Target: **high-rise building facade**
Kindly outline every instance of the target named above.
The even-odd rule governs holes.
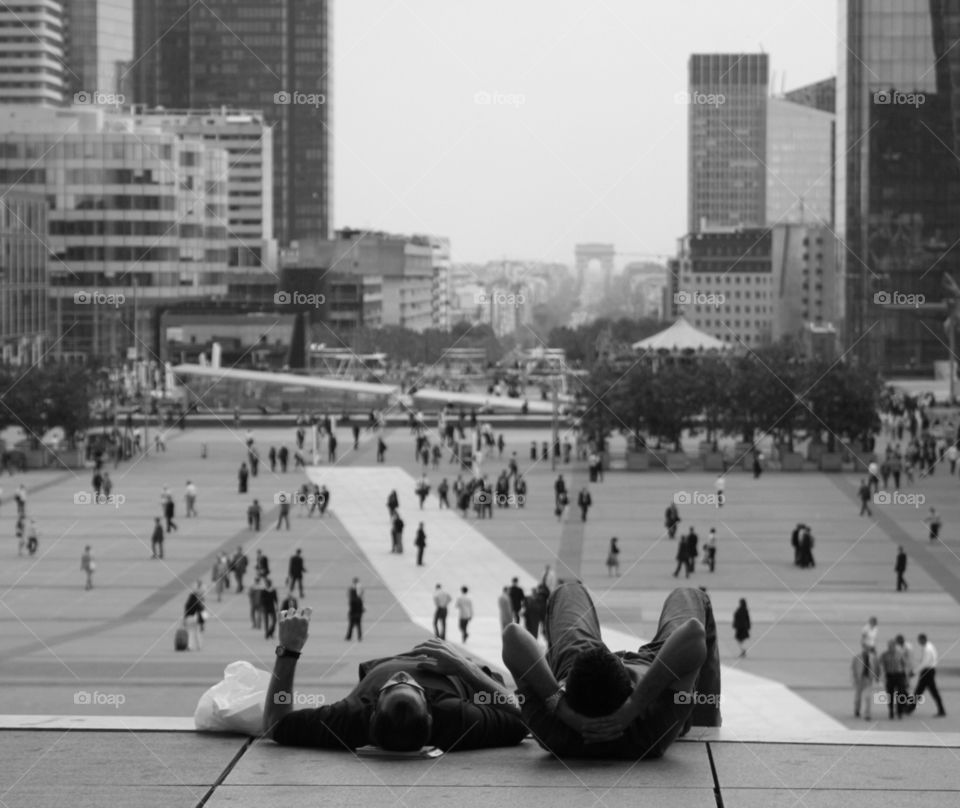
[[[767,97],[769,76],[768,55],[762,54],[693,54],[689,60],[688,126],[688,232],[693,233],[726,228],[763,227],[766,222]]]
[[[64,98],[64,15],[61,0],[17,0],[17,3],[0,3],[0,104],[24,104],[40,106],[61,106]]]
[[[48,295],[47,252],[45,241],[47,230],[47,203],[45,197],[14,190],[3,194],[0,200],[0,360],[5,364],[36,364],[42,361],[49,338],[47,330]]]
[[[282,247],[301,239],[328,237],[331,220],[330,47],[330,0],[214,0],[135,0],[135,53],[132,74],[135,103],[181,109],[232,107],[262,110],[274,130],[274,232]]]
[[[800,224],[820,223],[830,225],[833,221],[833,183],[834,175],[833,142],[835,131],[835,116],[829,112],[781,98],[769,98],[767,104],[766,187],[766,224],[771,227],[780,223]]]
[[[66,58],[64,74],[66,100],[78,103],[111,106],[122,105],[126,100],[126,76],[133,57],[133,0],[67,0],[64,4],[64,47]]]
[[[212,146],[226,149],[229,165],[226,178],[228,193],[228,215],[227,219],[229,280],[231,296],[250,300],[272,298],[278,279],[278,248],[273,232],[273,132],[261,111],[228,109],[194,110],[143,109],[138,107],[131,113],[138,129],[171,132],[184,137],[200,139]]]
[[[862,361],[890,373],[931,373],[934,361],[947,359],[941,311],[924,316],[915,301],[937,302],[943,298],[942,276],[947,273],[960,280],[960,170],[953,122],[960,111],[958,77],[960,51],[955,47],[960,17],[956,4],[940,0],[886,0],[882,2],[844,0],[840,3],[837,96],[837,184],[836,229],[843,242],[840,259],[844,346]]]
[[[134,121],[109,115],[94,106],[60,110],[11,106],[0,108],[0,196],[7,186],[44,196],[48,203],[49,233],[46,243],[49,254],[50,329],[55,357],[82,360],[96,356],[116,358],[132,348],[142,359],[157,348],[155,311],[167,301],[227,295],[227,153],[222,149],[168,132],[138,130]]]

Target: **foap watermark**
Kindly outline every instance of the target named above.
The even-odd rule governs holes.
[[[925,504],[926,500],[925,495],[918,493],[903,493],[898,490],[893,492],[879,491],[874,494],[873,503],[880,506],[893,505],[908,505],[918,509]]]
[[[120,293],[106,293],[96,290],[91,292],[83,291],[74,292],[74,303],[78,305],[111,306],[118,308],[125,304],[126,298],[124,294]]]
[[[479,90],[473,96],[475,105],[490,106],[511,106],[518,107],[524,104],[526,99],[524,94],[520,93],[504,93],[497,91]]]
[[[673,95],[675,104],[712,106],[718,107],[726,103],[726,98],[724,94],[720,93],[705,93],[697,91],[693,92],[682,91]]]
[[[898,105],[913,106],[917,108],[925,103],[926,98],[923,93],[909,93],[893,90],[879,90],[874,92],[873,97],[873,103],[877,105]]]
[[[118,508],[125,503],[126,497],[122,494],[112,494],[108,495],[101,493],[83,491],[77,492],[73,495],[73,504],[83,506],[95,504],[100,505],[111,505]]]
[[[106,93],[98,90],[88,91],[83,90],[74,94],[74,104],[79,105],[108,106],[123,106],[126,102],[126,98],[124,94],[118,93]]]
[[[474,703],[481,706],[508,705],[520,708],[523,704],[526,698],[521,694],[504,693],[499,691],[480,691],[474,694],[473,699]]]
[[[110,706],[118,709],[125,703],[126,699],[125,695],[118,693],[102,693],[98,691],[91,692],[87,691],[76,691],[73,696],[73,701],[75,705],[84,706]]]
[[[878,305],[886,305],[913,306],[918,308],[925,303],[925,296],[922,294],[908,294],[897,291],[877,291],[873,297],[873,302]]]
[[[274,94],[274,103],[278,105],[290,105],[311,106],[318,108],[326,103],[326,99],[324,94],[314,93],[305,93],[297,91],[280,91]]]
[[[514,294],[510,293],[492,292],[494,293],[481,293],[476,296],[476,303],[479,305],[485,305],[491,303],[500,306],[521,306],[525,304],[526,300],[525,296],[521,293]]]
[[[701,693],[697,691],[680,691],[674,693],[674,703],[677,705],[701,705],[720,706],[722,695],[718,693]]]
[[[717,309],[726,302],[726,298],[724,294],[720,293],[705,293],[697,291],[681,291],[674,294],[674,303],[677,305],[695,305],[712,306]]]
[[[303,293],[296,291],[283,291],[275,293],[274,298],[275,305],[286,305],[311,306],[318,308],[325,304],[325,295],[318,293]]]
[[[674,505],[692,505],[697,506],[702,505],[717,506],[719,502],[719,496],[715,493],[708,493],[696,491],[679,491],[674,493],[673,498]]]
[[[304,693],[300,692],[292,693],[285,691],[280,691],[274,694],[274,703],[277,705],[290,705],[299,708],[313,708],[323,706],[326,702],[325,695],[321,694]]]
[[[882,691],[874,694],[873,702],[877,705],[885,706],[889,705],[916,706],[924,704],[926,699],[925,695],[912,695],[902,692],[896,692],[892,694]]]

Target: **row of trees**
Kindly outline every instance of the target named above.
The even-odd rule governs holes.
[[[788,347],[774,346],[732,358],[661,361],[658,366],[646,359],[627,367],[602,361],[582,383],[580,393],[584,427],[596,442],[618,432],[665,442],[679,450],[681,435],[686,431],[714,442],[720,434],[734,435],[751,444],[763,434],[772,434],[775,443],[792,449],[795,439],[808,437],[826,444],[829,452],[835,450],[838,437],[845,441],[862,440],[879,428],[878,405],[883,386],[878,376],[868,369],[846,364],[804,360]]]
[[[22,426],[32,437],[39,438],[50,428],[58,426],[64,429],[68,437],[88,428],[91,422],[91,403],[95,395],[95,373],[83,366],[50,364],[45,366],[13,367],[0,367],[0,426]]]

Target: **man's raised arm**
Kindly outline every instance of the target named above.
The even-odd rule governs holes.
[[[282,611],[279,616],[278,635],[280,646],[269,688],[267,692],[264,709],[263,728],[263,736],[273,740],[275,729],[281,719],[293,711],[293,689],[295,666],[307,639],[309,621],[313,609],[305,609]]]

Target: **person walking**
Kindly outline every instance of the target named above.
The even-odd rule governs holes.
[[[612,537],[610,541],[606,563],[608,570],[608,576],[619,576],[620,572],[619,565],[619,557],[620,551],[618,545],[618,541],[617,537]]]
[[[95,565],[90,545],[86,545],[83,553],[81,557],[81,569],[85,574],[85,590],[89,590],[93,589],[93,574],[95,569]]]
[[[439,508],[441,509],[445,508],[449,509],[450,507],[448,496],[449,492],[449,484],[447,478],[443,478],[438,487]]]
[[[420,510],[423,510],[424,503],[428,496],[431,487],[425,473],[421,477],[416,486],[415,491],[417,497],[419,501]]]
[[[423,566],[423,556],[426,545],[426,534],[424,528],[424,523],[420,521],[414,543],[417,549],[417,566]]]
[[[880,674],[879,662],[875,649],[863,647],[859,653],[853,656],[851,673],[854,687],[854,717],[861,717],[861,707],[863,707],[863,716],[867,721],[871,721],[871,708],[874,698],[875,683],[879,682]]]
[[[185,493],[186,518],[198,516],[195,505],[197,496],[197,487],[189,479],[186,484]]]
[[[869,648],[877,651],[878,627],[878,620],[875,616],[871,616],[863,627],[861,631],[860,643],[862,648]]]
[[[721,508],[725,503],[725,476],[722,472],[715,480],[715,492],[717,508]]]
[[[747,650],[744,646],[744,642],[750,637],[751,622],[746,600],[740,599],[738,608],[735,611],[733,618],[733,626],[735,633],[735,638],[740,648],[739,658],[744,658],[747,654]]]
[[[435,588],[435,592],[433,597],[435,608],[433,623],[435,636],[441,640],[445,639],[447,617],[449,604],[452,599],[450,595],[443,590],[442,585],[438,582]]]
[[[592,504],[592,498],[587,487],[583,487],[578,496],[578,503],[581,513],[581,521],[586,522],[588,511]]]
[[[289,449],[283,444],[277,452],[277,457],[281,472],[286,474],[289,460]]]
[[[377,442],[377,446],[376,463],[384,463],[385,459],[385,453],[387,449],[387,446],[382,437],[378,437]]]
[[[709,531],[708,538],[704,544],[705,562],[712,574],[715,571],[717,544],[716,528],[711,527]]]
[[[160,517],[155,517],[155,523],[151,537],[151,542],[152,558],[163,559],[163,554],[164,532]]]
[[[279,511],[278,520],[275,529],[279,531],[281,524],[285,523],[288,531],[290,530],[290,521],[289,517],[291,504],[291,496],[285,492],[279,495]]]
[[[458,612],[458,621],[463,643],[466,643],[468,636],[468,626],[474,615],[472,599],[468,596],[468,586],[462,586],[460,591],[461,593],[455,602],[455,606]]]
[[[677,564],[672,577],[678,577],[681,570],[685,570],[686,578],[690,577],[691,568],[689,563],[690,559],[689,550],[687,541],[688,537],[685,535],[681,535],[678,541],[676,558]]]
[[[348,592],[348,627],[345,640],[349,641],[352,639],[354,628],[356,628],[358,641],[362,641],[362,616],[365,610],[363,591],[358,578],[354,577]]]
[[[547,598],[543,590],[542,584],[530,590],[530,594],[525,597],[523,610],[524,624],[527,631],[536,639],[539,635],[540,627],[543,622],[545,614]]]
[[[908,710],[911,714],[922,699],[924,692],[929,689],[937,707],[936,717],[945,717],[946,715],[941,697],[937,687],[935,678],[938,655],[936,650],[925,634],[921,633],[917,637],[921,652],[919,666],[919,675],[914,695]]]
[[[521,621],[521,614],[525,597],[524,590],[520,587],[518,577],[513,577],[508,592],[512,617],[512,621],[519,624]]]
[[[243,585],[243,579],[249,563],[247,556],[243,553],[242,549],[239,545],[231,561],[230,567],[235,577],[237,585],[236,593],[242,593],[244,588]]]
[[[399,502],[395,488],[389,494],[386,502],[389,514],[392,518],[398,510]]]
[[[896,591],[906,590],[909,588],[907,582],[905,581],[904,574],[907,568],[907,556],[902,546],[899,546],[894,569],[897,574],[896,585]]]
[[[268,453],[268,459],[271,473],[275,473],[277,464],[277,452],[275,446],[270,446]]]
[[[303,578],[306,570],[301,548],[298,548],[293,556],[289,557],[287,587],[292,593],[295,588],[299,588],[300,599],[304,599]]]
[[[243,494],[247,494],[249,471],[246,461],[242,462],[238,471],[238,493]]]
[[[924,520],[928,527],[929,535],[929,540],[934,542],[939,540],[939,536],[942,523],[940,518],[935,509],[932,506],[929,510],[929,516]]]
[[[901,719],[908,709],[908,701],[906,675],[906,664],[903,654],[897,647],[895,639],[891,639],[888,643],[887,650],[880,656],[879,663],[885,678],[885,686],[889,716],[892,721],[896,712],[896,718]]]
[[[668,531],[668,536],[671,540],[675,538],[677,529],[681,520],[678,510],[675,503],[671,502],[668,506],[665,512],[665,526]]]
[[[248,528],[256,532],[260,531],[261,524],[262,508],[257,499],[254,499],[250,506],[248,506],[247,512]]]
[[[391,553],[402,554],[403,550],[402,535],[405,524],[398,512],[394,512],[391,524],[391,538],[392,544]]]
[[[261,578],[257,575],[250,586],[248,596],[249,600],[251,623],[251,627],[255,629],[261,629],[263,624],[263,613],[262,606],[263,584]]]
[[[201,650],[201,633],[204,629],[206,614],[203,596],[203,585],[201,580],[197,580],[194,589],[189,594],[184,608],[183,623],[183,628],[188,630],[189,636],[187,650]]]
[[[686,539],[687,545],[687,560],[688,570],[691,575],[695,571],[695,567],[696,559],[699,555],[698,544],[699,538],[692,525]]]
[[[810,526],[804,525],[801,533],[800,542],[800,568],[805,569],[811,567],[815,567],[815,562],[812,550],[814,545],[814,540]]]
[[[166,529],[167,533],[178,529],[174,521],[174,517],[175,505],[173,496],[168,487],[164,485],[161,495],[161,503],[163,515],[166,521]]]
[[[799,567],[801,564],[801,537],[805,526],[801,523],[798,523],[791,534],[791,542],[794,552],[794,564]]]
[[[868,517],[872,517],[872,512],[870,508],[870,500],[872,495],[871,488],[866,479],[862,478],[858,490],[858,498],[860,499],[861,505],[859,515],[862,516],[866,514]]]
[[[269,578],[270,574],[269,559],[259,548],[256,552],[255,563],[255,568],[257,575],[263,579]]]
[[[212,583],[217,595],[217,601],[222,603],[222,595],[229,585],[228,577],[229,573],[229,561],[226,554],[220,554],[215,561],[212,570],[211,575]]]
[[[261,596],[261,602],[263,614],[264,624],[265,639],[272,639],[275,633],[277,618],[278,596],[270,578],[266,578],[264,582],[264,586]]]

